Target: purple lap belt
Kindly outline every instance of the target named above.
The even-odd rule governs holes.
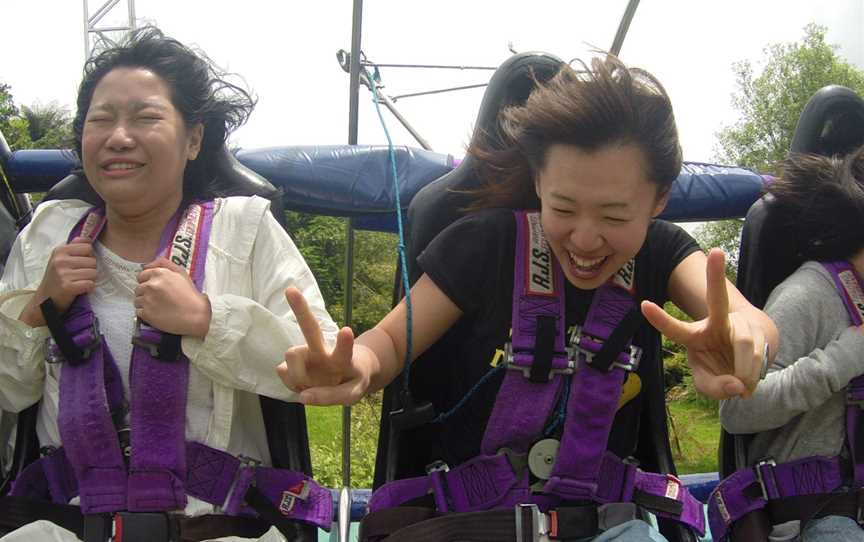
[[[846,427],[846,441],[852,460],[851,481],[849,474],[844,472],[840,459],[815,456],[777,465],[772,459],[761,460],[755,467],[740,470],[720,482],[709,498],[708,505],[708,518],[714,540],[722,542],[730,535],[733,523],[752,511],[764,509],[770,500],[792,497],[830,493],[846,489],[850,482],[852,490],[861,490],[864,486],[864,431],[861,426],[862,421],[861,410],[864,405],[864,376],[859,376],[851,380],[847,388]],[[864,321],[864,282],[851,264],[845,261],[821,262],[832,277],[853,325],[860,326]]]
[[[287,517],[313,522],[329,528],[332,513],[329,493],[321,500],[323,490],[302,474],[267,468],[241,468],[241,461],[223,452],[185,441],[185,423],[190,361],[182,354],[179,336],[164,333],[139,319],[136,324],[129,375],[131,395],[128,406],[129,427],[124,427],[127,410],[120,372],[100,332],[87,296],[78,296],[60,323],[61,337],[52,330],[56,343],[49,344],[49,362],[62,362],[58,422],[63,448],[24,470],[11,494],[29,497],[41,484],[49,489],[51,501],[66,504],[73,486],[79,496],[83,514],[182,510],[186,507],[188,494],[222,507],[230,514],[247,514],[251,511],[241,503],[246,489],[253,484]],[[186,269],[197,289],[201,290],[214,209],[214,202],[194,203],[171,219],[161,237],[159,253]],[[69,240],[80,236],[96,240],[105,224],[104,208],[93,208],[72,230]],[[122,450],[117,432],[130,434],[129,446]],[[227,505],[228,489],[224,484],[235,488]],[[208,471],[219,466],[224,476]],[[34,481],[44,475],[45,482]]]
[[[187,442],[185,446],[186,469],[185,488],[188,495],[223,509],[225,514],[256,517],[257,513],[243,502],[249,488],[253,486],[263,493],[285,517],[303,520],[326,529],[330,528],[333,515],[331,494],[329,490],[320,486],[303,473],[261,466],[254,461],[244,458],[238,458],[228,453],[194,442]],[[78,483],[74,475],[74,470],[66,457],[65,450],[60,448],[26,467],[15,481],[12,495],[64,504],[79,494]]]
[[[595,292],[584,326],[576,331],[566,345],[564,275],[544,239],[539,214],[515,211],[517,226],[514,277],[512,340],[507,349],[508,370],[499,391],[481,445],[481,455],[450,470],[438,469],[427,476],[389,482],[376,491],[369,503],[370,512],[392,507],[431,494],[440,512],[464,512],[512,507],[519,504],[535,504],[545,512],[568,500],[584,500],[602,503],[639,501],[660,515],[684,523],[704,533],[702,506],[675,477],[644,472],[605,450],[626,375],[637,367],[642,351],[629,343],[638,323],[638,312],[633,295],[633,261]],[[562,442],[542,438],[551,413],[566,399],[566,412]],[[547,468],[529,470],[540,481],[532,485],[526,465],[541,447]]]

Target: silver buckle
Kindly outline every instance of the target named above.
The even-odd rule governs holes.
[[[530,378],[531,366],[519,366],[514,363],[514,356],[512,348],[512,344],[509,340],[504,346],[504,360],[503,362],[508,370],[513,370],[522,371],[524,378]],[[568,366],[565,368],[552,368],[549,370],[550,380],[552,375],[569,375],[574,373],[575,365],[570,354],[570,349],[566,347],[566,353],[568,360]]]
[[[132,343],[137,346],[148,349],[153,358],[157,358],[159,354],[158,348],[159,344],[147,340],[142,337],[141,332],[142,328],[146,328],[152,330],[156,330],[151,326],[143,322],[140,318],[136,318],[132,338]]]
[[[759,484],[762,496],[766,501],[770,500],[764,478],[762,472],[761,468],[764,466],[769,466],[773,469],[776,465],[776,463],[773,458],[768,458],[760,461],[755,464],[754,469],[757,483]]]
[[[567,353],[570,366],[574,367],[578,364],[580,355],[584,357],[586,363],[590,365],[596,356],[596,353],[583,349],[579,345],[583,336],[582,330],[582,326],[575,325],[569,341],[570,346],[567,347]],[[637,371],[642,355],[642,348],[631,344],[629,348],[628,357],[628,362],[624,363],[618,361],[617,356],[609,368],[610,372],[615,367],[623,369],[629,372]],[[605,341],[594,336],[590,336],[593,341],[602,345]]]
[[[515,508],[516,538],[516,542],[545,542],[549,541],[549,523],[547,515],[541,512],[536,504],[517,504]],[[531,525],[527,526],[523,524],[523,514],[527,510],[531,518]],[[523,536],[526,526],[528,529],[530,539]]]
[[[94,350],[101,345],[101,332],[98,320],[94,317],[92,326],[89,328],[92,335],[92,339],[88,345],[78,347],[82,353],[82,360],[89,359]],[[46,362],[50,364],[58,364],[67,361],[52,337],[50,336],[45,339]]]
[[[449,472],[449,465],[445,462],[441,460],[436,460],[429,464],[425,468],[427,475],[430,475],[437,472]]]

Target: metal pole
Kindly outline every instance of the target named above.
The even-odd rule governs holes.
[[[134,30],[137,26],[136,19],[135,5],[134,4],[135,0],[127,0],[128,9],[129,25],[130,30]]]
[[[88,0],[83,0],[83,11],[84,33],[85,57],[85,63],[89,58],[90,54],[89,29],[90,31],[89,20],[89,11]]]
[[[625,38],[634,15],[639,3],[639,0],[629,0],[629,1],[618,27],[610,52],[616,56],[619,56]]]
[[[363,4],[362,0],[353,0],[352,36],[350,62],[349,93],[349,128],[348,141],[349,145],[356,145],[358,141],[359,94],[362,15]],[[344,299],[344,317],[345,325],[351,326],[353,315],[354,238],[353,218],[349,218],[346,227],[346,273]],[[342,497],[348,501],[345,503],[350,511],[350,494],[351,476],[350,453],[351,425],[351,407],[345,406],[342,413],[342,436],[343,440],[342,455]],[[339,532],[339,542],[348,542],[350,531],[350,521],[345,521],[340,513]]]
[[[431,146],[410,124],[401,114],[397,109],[391,99],[379,91],[378,93],[379,101],[384,104],[387,108],[425,150],[433,150]],[[370,82],[370,84],[375,84],[374,82]]]

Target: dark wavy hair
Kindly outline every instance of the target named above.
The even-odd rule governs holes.
[[[864,248],[864,165],[864,147],[860,147],[845,157],[829,157],[807,154],[792,154],[780,164],[780,176],[768,186],[767,190],[773,197],[771,204],[771,214],[779,230],[792,237],[797,255],[804,260],[830,261],[850,258]]]
[[[229,134],[244,123],[254,108],[255,100],[248,91],[226,80],[226,74],[218,70],[204,53],[195,51],[176,40],[165,36],[158,28],[147,26],[133,31],[119,43],[107,41],[100,43],[102,50],[85,63],[83,78],[78,90],[76,114],[73,123],[75,149],[80,159],[84,123],[95,89],[103,77],[116,68],[145,68],[160,76],[170,88],[172,103],[189,127],[199,123],[203,124],[203,137],[200,151],[196,159],[188,162],[184,174],[184,200],[204,199],[223,195],[227,188],[214,167],[217,162],[214,158],[226,142]]]
[[[478,171],[484,186],[473,192],[479,201],[473,208],[494,207],[519,207],[540,208],[533,183],[539,171],[544,168],[549,148],[556,144],[573,145],[587,151],[595,151],[612,144],[636,144],[643,152],[648,163],[646,174],[649,180],[658,185],[658,194],[665,194],[681,171],[682,157],[672,106],[664,88],[649,72],[636,68],[628,68],[612,54],[592,60],[590,67],[579,60],[580,71],[566,65],[548,82],[536,82],[536,87],[523,105],[511,106],[501,112],[497,134],[477,133],[469,146],[468,152],[479,160]]]

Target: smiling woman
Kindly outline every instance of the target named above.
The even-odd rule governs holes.
[[[292,402],[297,396],[279,382],[275,367],[285,349],[303,342],[303,335],[284,297],[285,287],[296,287],[308,301],[307,314],[322,330],[319,343],[332,344],[336,331],[313,276],[289,237],[268,211],[268,201],[255,197],[220,197],[226,180],[216,166],[216,152],[222,152],[229,132],[244,121],[254,105],[248,93],[225,82],[204,57],[153,28],[145,28],[87,61],[74,124],[77,148],[87,180],[102,202],[94,208],[78,199],[43,202],[13,246],[0,286],[0,409],[17,412],[41,399],[36,433],[45,455],[17,476],[12,496],[61,504],[80,504],[80,512],[111,532],[114,513],[135,526],[136,535],[148,540],[169,540],[168,530],[187,540],[214,539],[230,535],[256,538],[271,529],[271,523],[259,518],[277,510],[284,492],[302,486],[313,502],[330,502],[329,493],[303,474],[272,467],[258,394]],[[2,540],[77,540],[74,533],[37,521],[6,536]],[[332,515],[326,507],[299,502],[282,515],[329,528]],[[255,458],[251,478],[235,484],[242,465],[235,457]],[[44,502],[20,517],[20,523],[43,519]],[[245,503],[249,485],[260,491],[254,514]],[[292,539],[296,524],[279,520],[279,530]],[[227,466],[220,475],[202,468],[216,461]],[[59,488],[52,476],[75,482]],[[84,535],[86,542],[103,542],[91,532]],[[62,525],[76,531],[75,520]],[[197,523],[188,516],[206,516]]]

